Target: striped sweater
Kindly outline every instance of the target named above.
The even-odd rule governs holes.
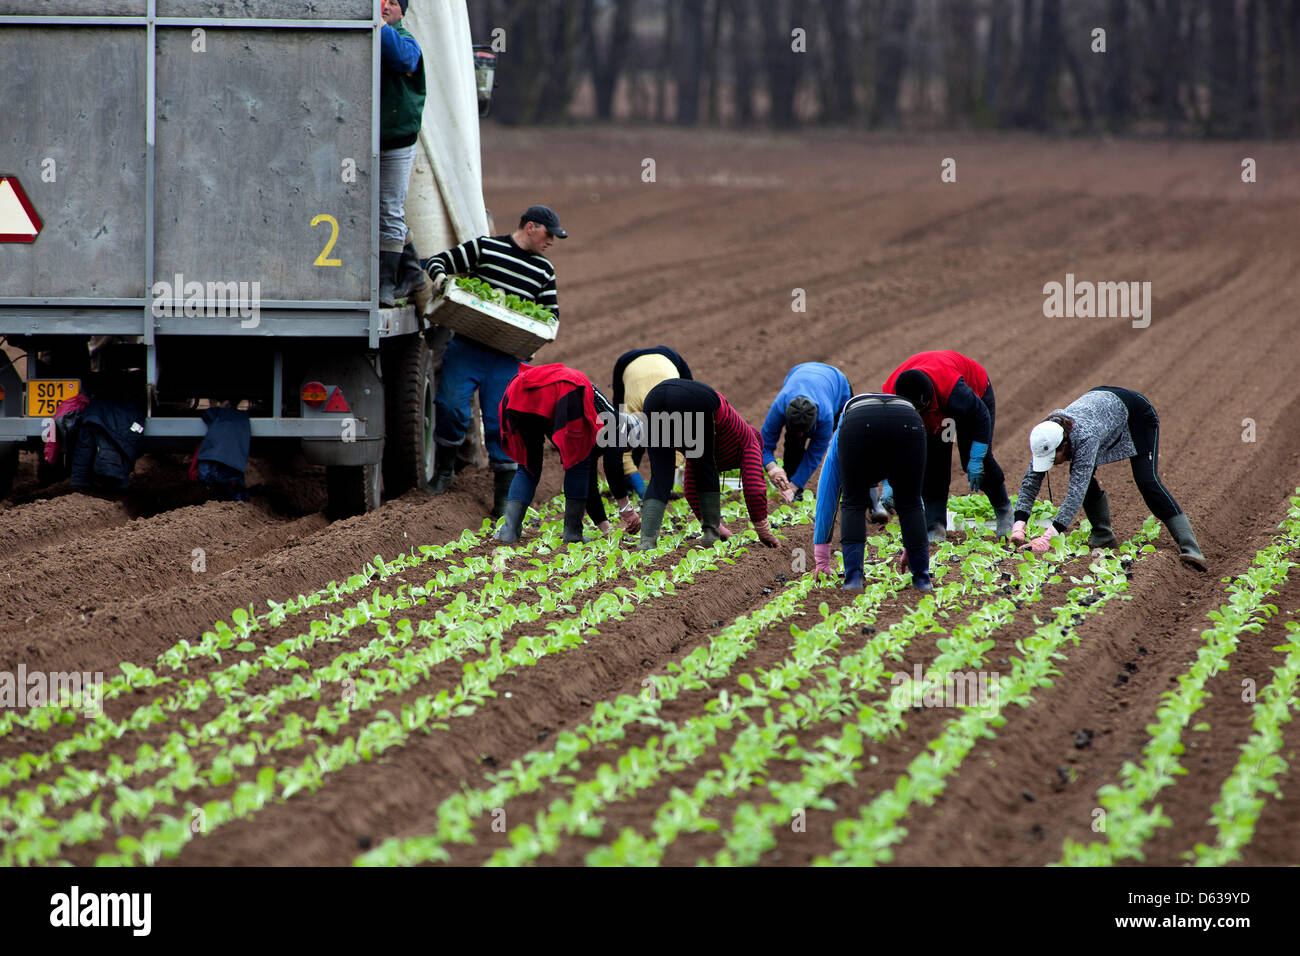
[[[717,392],[720,406],[715,413],[715,462],[719,472],[740,468],[744,496],[749,517],[753,524],[767,520],[767,486],[762,460],[762,443],[758,431],[746,422],[721,394]],[[698,459],[687,458],[684,488],[690,507],[697,518],[701,517],[694,462]]]
[[[490,237],[485,236],[470,240],[427,260],[426,269],[433,280],[443,274],[471,274],[506,293],[513,293],[551,310],[558,319],[558,302],[554,267],[546,257],[523,251],[509,235]]]

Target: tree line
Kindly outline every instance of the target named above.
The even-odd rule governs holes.
[[[735,127],[827,124],[887,129],[952,127],[1235,137],[1282,137],[1300,132],[1300,0],[896,0],[471,0],[470,9],[475,43],[494,44],[499,52],[493,116],[507,124],[551,123],[589,119]]]

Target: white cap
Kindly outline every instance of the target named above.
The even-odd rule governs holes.
[[[1055,462],[1055,454],[1064,437],[1064,428],[1056,422],[1045,421],[1038,424],[1032,429],[1029,440],[1032,457],[1032,470],[1036,472],[1047,472]]]

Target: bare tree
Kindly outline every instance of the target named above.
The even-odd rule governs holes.
[[[695,125],[698,119],[704,40],[704,14],[705,0],[681,0],[681,18],[679,26],[679,40],[674,49],[674,72],[677,90],[677,123],[681,125]]]
[[[802,27],[798,14],[800,5],[786,0],[765,0],[764,9],[765,15],[761,18],[763,49],[770,106],[769,120],[776,127],[792,127],[796,121],[794,109],[795,95],[805,54],[795,52],[792,45],[792,32],[797,27]]]
[[[1128,16],[1129,10],[1127,0],[1109,0],[1107,29],[1108,43],[1107,63],[1108,79],[1105,108],[1108,128],[1114,133],[1124,132],[1128,127],[1130,119],[1131,75],[1130,69],[1131,57]]]
[[[1210,96],[1209,113],[1206,124],[1206,134],[1212,136],[1233,136],[1239,133],[1239,118],[1237,114],[1239,107],[1237,50],[1238,46],[1238,28],[1235,5],[1219,0],[1207,0],[1210,14]]]
[[[985,63],[985,73],[983,103],[984,122],[991,125],[997,122],[1005,85],[1004,76],[1010,27],[1010,0],[991,0],[991,12]]]
[[[1039,29],[1037,54],[1034,61],[1027,107],[1027,125],[1037,129],[1045,129],[1049,124],[1049,114],[1054,110],[1056,89],[1061,62],[1061,9],[1060,0],[1042,0]]]
[[[875,69],[875,95],[870,116],[871,126],[897,127],[899,123],[899,96],[903,71],[906,64],[907,38],[914,9],[912,0],[890,0],[885,12],[883,28],[878,41]]]
[[[734,74],[734,89],[736,124],[742,127],[751,125],[754,119],[753,106],[753,77],[756,70],[751,27],[752,0],[729,0],[732,19],[732,58]]]
[[[595,0],[584,0],[585,35],[588,61],[591,69],[596,101],[596,111],[598,119],[607,120],[612,119],[614,96],[620,74],[627,58],[637,0],[615,0],[612,21],[608,41],[603,48],[598,36]]]

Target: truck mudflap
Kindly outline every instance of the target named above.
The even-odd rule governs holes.
[[[304,438],[301,445],[304,456],[312,464],[347,466],[378,464],[382,461],[385,435],[385,399],[384,386],[372,355],[361,352],[354,355],[323,356],[313,361],[307,373],[298,385],[300,413],[304,422],[331,422],[337,426],[337,435],[331,438]],[[302,398],[303,387],[314,382],[325,386],[325,401],[311,405]]]

